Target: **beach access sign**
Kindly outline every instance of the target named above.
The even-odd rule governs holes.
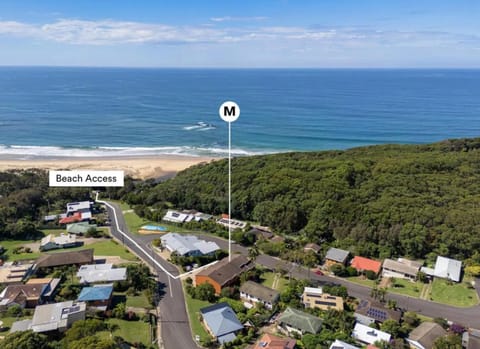
[[[64,170],[60,171],[52,170],[49,173],[49,183],[50,187],[124,187],[124,171],[104,171],[82,170]]]

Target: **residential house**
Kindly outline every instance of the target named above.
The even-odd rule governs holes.
[[[205,220],[209,220],[214,216],[193,210],[175,211],[177,210],[168,210],[162,219],[165,221],[176,223],[185,223],[193,221],[199,222]]]
[[[228,214],[227,217],[219,218],[221,219],[217,220],[217,224],[219,224],[228,228],[229,227],[232,229],[244,229],[247,225],[247,223],[243,221],[232,219],[228,218]]]
[[[183,235],[176,233],[167,233],[161,237],[162,244],[168,251],[176,253],[181,256],[197,256],[212,255],[217,251],[221,248],[214,242],[209,242],[202,240],[195,236],[191,235]]]
[[[243,329],[243,326],[238,319],[236,315],[229,305],[225,302],[200,309],[200,313],[202,317],[202,320],[208,332],[221,344],[230,342],[236,339],[236,334]]]
[[[50,234],[41,239],[40,246],[40,251],[45,251],[55,249],[74,247],[78,245],[76,239],[76,235],[72,234],[65,234],[61,233],[59,236],[55,236],[52,234]]]
[[[67,203],[66,207],[67,213],[67,215],[71,213],[80,212],[91,212],[92,206],[93,206],[93,202],[87,201],[82,201],[80,202],[75,202]]]
[[[436,260],[435,268],[434,269],[423,267],[425,268],[421,268],[421,271],[428,275],[440,278],[448,279],[456,282],[460,282],[461,276],[462,266],[462,262],[458,260],[452,259],[446,257],[438,256]]]
[[[76,275],[80,280],[80,284],[89,284],[111,282],[119,281],[123,281],[127,279],[127,268],[113,268],[113,264],[91,264],[89,265],[82,265]]]
[[[40,269],[43,268],[48,268],[61,266],[68,265],[76,265],[91,264],[94,260],[93,256],[94,250],[92,249],[86,249],[84,250],[46,254],[45,254],[38,258],[36,262],[35,267]]]
[[[334,296],[327,293],[323,293],[323,289],[319,288],[305,287],[302,296],[302,302],[306,308],[317,308],[323,310],[334,309],[340,311],[344,309],[342,297]]]
[[[29,276],[33,270],[33,264],[30,263],[22,264],[18,262],[7,262],[0,266],[0,285],[4,285],[19,284]]]
[[[252,281],[246,281],[240,288],[240,299],[245,302],[246,302],[246,306],[251,308],[254,304],[259,303],[263,304],[266,308],[271,310],[273,307],[273,305],[277,303],[280,296],[279,292],[270,288],[257,283]]]
[[[391,339],[391,335],[385,332],[367,326],[360,323],[356,323],[352,335],[353,338],[363,343],[369,344],[373,344],[378,341],[383,341],[388,343]]]
[[[382,268],[382,276],[392,278],[392,277],[405,279],[413,281],[416,280],[419,271],[423,263],[418,262],[409,260],[404,258],[399,258],[398,260],[386,259],[384,260]]]
[[[54,297],[59,285],[62,279],[58,278],[30,278],[26,283],[26,285],[46,285],[43,292],[41,296],[42,302],[47,302],[53,300]]]
[[[267,333],[265,333],[256,343],[252,349],[294,349],[296,344],[296,340],[291,338],[284,338],[280,337]]]
[[[254,267],[254,263],[244,256],[238,254],[232,256],[230,263],[227,257],[217,263],[210,266],[197,273],[195,276],[195,285],[197,286],[204,283],[210,283],[215,289],[216,294],[219,295],[223,287],[233,284],[239,277],[242,273],[252,269]]]
[[[21,307],[32,308],[36,307],[38,305],[50,300],[54,294],[55,291],[60,282],[60,279],[54,278],[46,278],[44,279],[30,279],[26,284],[8,285],[0,294],[0,308],[5,308],[14,305],[20,305]]]
[[[81,234],[85,234],[87,233],[89,229],[97,229],[97,225],[95,224],[91,224],[88,222],[79,222],[77,223],[67,224],[66,229],[68,234],[74,234],[78,235]]]
[[[355,311],[354,316],[358,322],[364,325],[368,326],[375,322],[382,323],[387,320],[391,319],[396,321],[400,321],[402,314],[400,310],[391,309],[387,308],[382,304],[378,302],[373,302],[366,300],[361,300]]]
[[[257,240],[267,240],[271,239],[274,235],[269,227],[256,225],[253,225],[251,230],[247,233],[255,235]]]
[[[95,285],[91,287],[84,287],[81,291],[78,297],[77,301],[86,302],[87,306],[100,310],[105,311],[111,305],[111,301],[113,293],[113,285],[111,284],[109,285]]]
[[[329,248],[325,257],[325,265],[328,269],[329,268],[334,265],[337,264],[345,265],[350,254],[350,252],[348,251],[332,247],[333,248]]]
[[[66,215],[68,214],[60,214],[56,215],[48,215],[44,216],[44,222],[53,222],[58,219],[62,219],[68,216]]]
[[[367,258],[359,256],[355,256],[351,262],[351,266],[356,269],[359,273],[363,273],[369,270],[375,272],[373,273],[377,274],[380,272],[381,268],[381,262]]]
[[[189,218],[189,215],[178,211],[172,210],[168,210],[162,219],[165,221],[169,222],[178,223],[183,223],[187,221],[187,218]]]
[[[35,332],[46,332],[58,330],[63,332],[72,325],[75,321],[84,320],[86,311],[86,303],[82,302],[65,301],[67,302],[56,303],[37,306],[31,324],[31,329]]]
[[[294,334],[302,336],[307,333],[314,334],[318,333],[322,326],[322,320],[317,317],[299,310],[287,307],[285,311],[281,314],[277,320],[277,327],[280,331],[289,335],[294,335]]]
[[[355,346],[336,339],[331,345],[329,348],[330,349],[361,349]]]
[[[462,344],[463,348],[468,349],[476,349],[480,348],[480,330],[471,328],[467,331],[464,332],[462,336]]]
[[[432,322],[422,322],[420,325],[410,332],[409,337],[406,339],[409,344],[411,348],[420,349],[429,349],[433,348],[433,344],[437,339],[446,335],[448,333],[440,325]]]
[[[304,247],[304,252],[312,252],[316,254],[318,254],[321,250],[321,246],[317,245],[319,244],[311,243],[307,243]]]
[[[33,308],[42,303],[41,297],[46,287],[46,284],[36,285],[25,285],[21,284],[19,285],[11,285],[6,287],[0,294],[0,309],[4,309],[11,306],[15,305],[19,305],[23,308]]]

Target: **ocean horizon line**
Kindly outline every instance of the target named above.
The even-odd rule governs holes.
[[[480,66],[466,67],[446,67],[442,66],[434,67],[423,67],[419,66],[403,67],[318,67],[290,67],[286,66],[282,67],[269,67],[265,66],[253,67],[243,66],[220,67],[198,66],[126,66],[88,65],[33,65],[4,65],[0,64],[0,68],[61,68],[96,69],[125,69],[166,70],[249,70],[300,70],[337,71],[341,70],[350,71],[354,70],[365,71],[403,71],[401,70],[411,71],[476,71],[480,70]]]

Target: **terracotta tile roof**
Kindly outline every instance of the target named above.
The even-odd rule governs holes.
[[[294,349],[296,342],[296,340],[291,338],[283,338],[266,333],[260,339],[252,349]]]
[[[381,262],[359,256],[355,256],[351,262],[351,266],[358,270],[364,270],[362,271],[370,270],[376,273],[379,273],[381,268]]]

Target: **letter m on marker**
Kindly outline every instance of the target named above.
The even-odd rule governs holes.
[[[236,113],[235,106],[231,106],[229,109],[228,106],[224,106],[224,116],[235,116]]]

